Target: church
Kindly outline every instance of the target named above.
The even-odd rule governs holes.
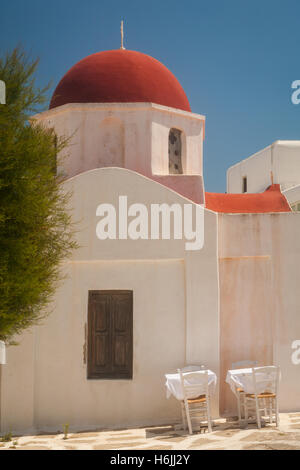
[[[92,54],[75,64],[62,78],[55,90],[48,110],[32,117],[32,121],[55,130],[56,135],[70,137],[70,143],[56,169],[63,178],[62,190],[70,193],[69,208],[76,226],[76,237],[79,247],[61,268],[66,276],[56,293],[50,315],[42,323],[17,338],[18,345],[7,347],[7,363],[1,366],[0,393],[0,432],[56,431],[68,422],[71,430],[95,429],[172,423],[180,420],[180,404],[174,397],[167,400],[164,375],[188,364],[203,364],[216,373],[218,380],[216,392],[212,399],[212,417],[237,415],[235,399],[224,378],[233,361],[254,360],[261,365],[279,364],[282,376],[279,407],[281,412],[300,409],[300,304],[299,285],[300,247],[300,214],[293,210],[282,186],[281,172],[276,172],[261,159],[257,170],[243,166],[228,172],[230,183],[227,194],[206,193],[203,175],[203,142],[205,138],[205,116],[193,112],[184,90],[174,75],[159,61],[143,53],[122,49]],[[151,215],[151,204],[170,208],[169,220],[175,220],[175,209],[189,207],[194,214],[202,210],[198,222],[202,240],[197,249],[186,249],[187,236],[177,237],[178,221],[171,226],[170,236],[163,236],[163,227],[159,227],[156,237],[145,236],[135,227],[134,236],[129,237],[121,224],[120,213],[116,219],[117,230],[103,234],[99,228],[103,206],[117,208],[125,196],[132,217],[137,214],[136,204],[143,205]],[[287,146],[295,161],[300,162],[300,142],[289,142]]]

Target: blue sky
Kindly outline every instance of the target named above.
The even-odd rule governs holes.
[[[206,115],[206,138],[204,146],[204,173],[206,190],[220,192],[226,191],[226,168],[278,139],[300,139],[300,105],[291,104],[291,82],[300,78],[300,0],[185,0],[109,0],[0,0],[0,54],[20,43],[35,57],[40,56],[40,64],[37,78],[40,87],[52,79],[53,85],[52,90],[67,70],[75,63],[91,53],[120,47],[120,20],[125,19],[125,48],[147,53],[164,63],[180,81],[189,99],[193,112]]]

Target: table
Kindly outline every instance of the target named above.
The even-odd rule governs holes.
[[[172,395],[179,400],[183,400],[182,388],[179,373],[172,374],[165,374],[166,380],[166,393],[168,399]],[[194,384],[199,384],[199,393],[197,390],[197,396],[205,393],[205,385],[204,383],[206,370],[200,369],[202,370],[194,370],[191,372],[183,372],[183,377],[187,374],[191,375],[190,376],[187,383]],[[207,370],[208,374],[208,380],[209,394],[210,396],[214,394],[217,382],[217,377],[215,373],[210,370]],[[187,398],[196,398],[196,396],[187,396]],[[203,383],[203,389],[200,388]]]
[[[246,368],[243,369],[228,370],[226,378],[226,382],[230,385],[231,389],[236,396],[237,394],[236,388],[242,388],[246,394],[255,394],[254,388],[252,372],[252,368]],[[256,384],[258,393],[262,393],[266,391],[266,390],[270,391],[273,387],[269,377],[266,374],[257,372],[256,375]]]

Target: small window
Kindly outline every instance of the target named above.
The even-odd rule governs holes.
[[[182,163],[182,134],[180,130],[172,128],[169,133],[169,174],[183,174]]]
[[[88,308],[88,366],[87,375],[88,379],[132,379],[133,345],[133,291],[115,291],[89,291]]]
[[[245,177],[247,176],[243,177],[242,185],[242,189],[243,193],[246,193],[247,191],[247,177]]]

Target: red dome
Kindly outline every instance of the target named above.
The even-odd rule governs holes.
[[[191,111],[189,103],[184,91],[177,79],[165,66],[155,59],[140,52],[124,50],[113,50],[93,54],[76,63],[62,78],[53,94],[49,109],[69,103],[101,103],[150,102],[187,111]]]

